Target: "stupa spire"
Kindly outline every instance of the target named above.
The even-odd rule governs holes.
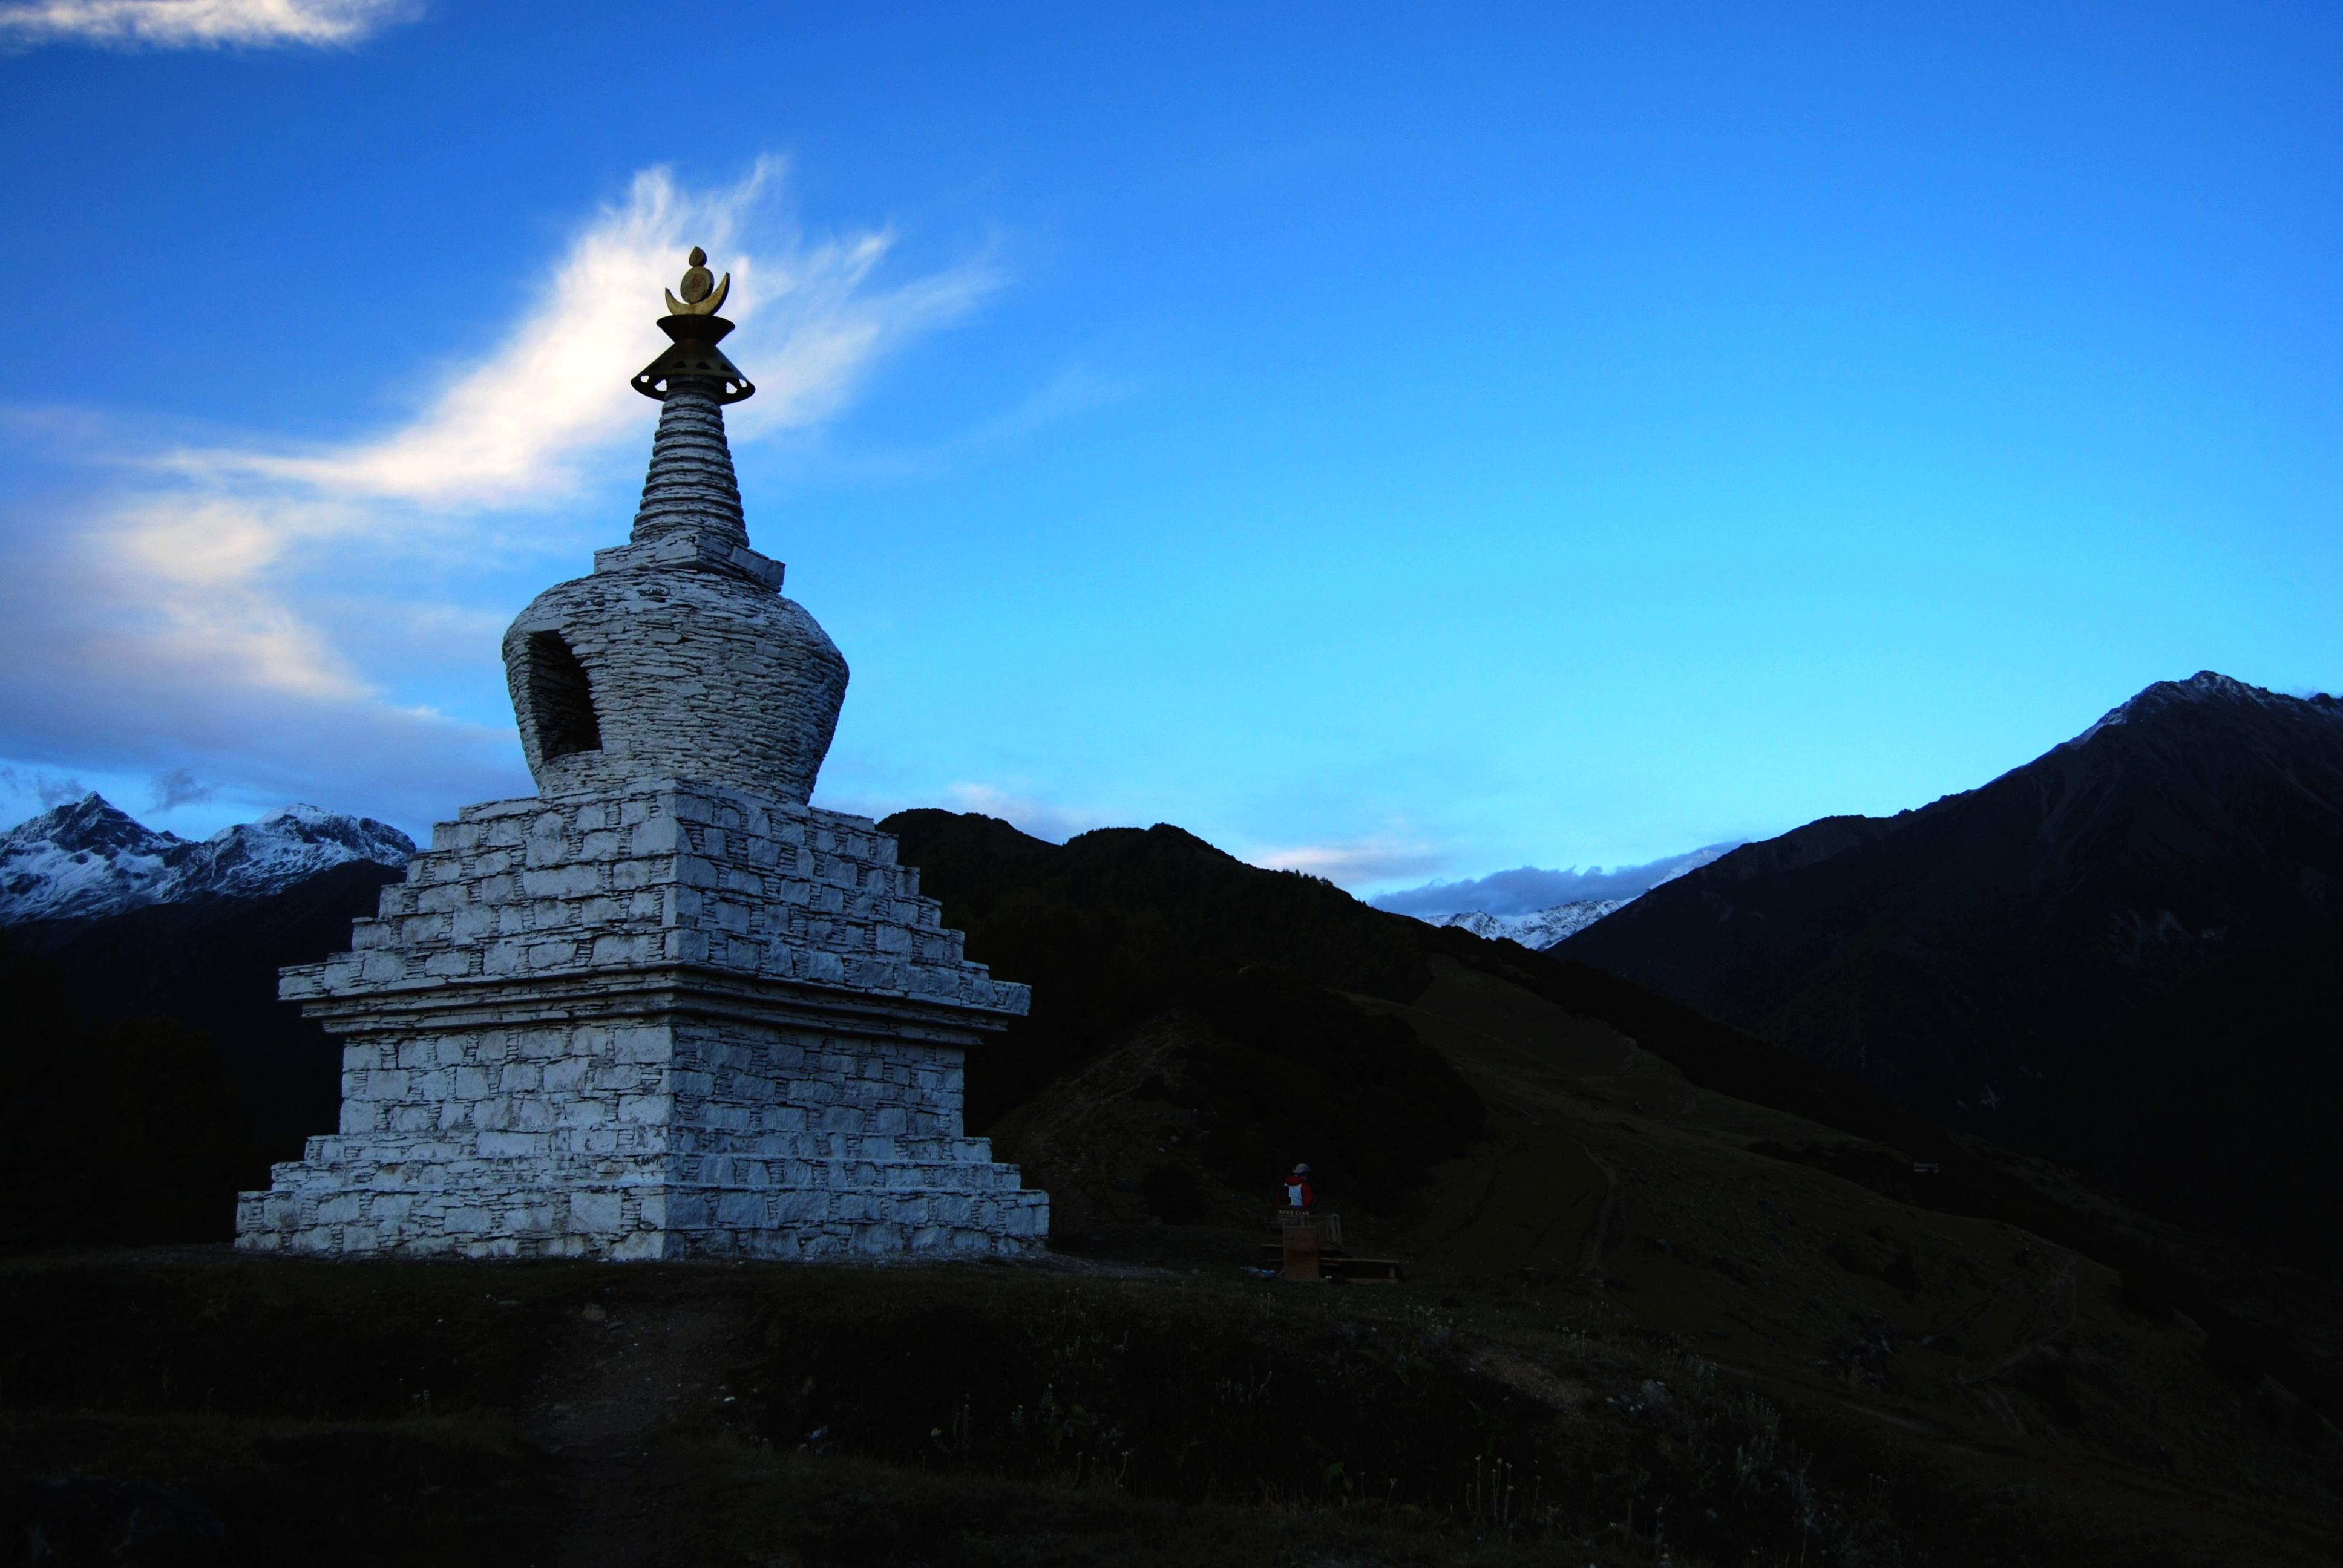
[[[631,545],[654,544],[682,536],[708,536],[720,547],[747,548],[748,538],[739,489],[724,427],[722,406],[752,397],[755,387],[717,347],[735,325],[715,314],[729,293],[729,274],[718,282],[706,266],[706,252],[694,246],[679,292],[665,291],[669,313],[658,322],[672,341],[669,349],[632,378],[634,388],[663,404],[642,498],[630,535]]]
[[[633,378],[634,387],[663,404],[645,484],[628,543],[595,551],[593,574],[546,589],[508,628],[504,651],[525,757],[547,796],[683,778],[801,806],[811,791],[832,734],[849,676],[844,659],[809,613],[779,594],[784,564],[749,548],[722,410],[755,389],[716,346],[733,325],[714,313],[729,291],[695,247],[679,288],[666,290],[669,350]]]
[[[664,399],[645,485],[630,534],[630,544],[654,543],[677,535],[706,532],[743,548],[749,544],[744,517],[719,402],[709,393],[707,383],[687,379],[674,386]]]

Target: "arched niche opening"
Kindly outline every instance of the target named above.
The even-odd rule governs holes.
[[[574,753],[601,749],[602,740],[589,676],[565,639],[555,631],[530,632],[526,640],[528,702],[541,759],[548,761]]]

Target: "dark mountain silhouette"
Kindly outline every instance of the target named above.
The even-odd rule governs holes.
[[[1252,1253],[1271,1173],[1298,1155],[1320,1168],[1322,1191],[1388,1254],[1516,1292],[1574,1279],[1618,1294],[1651,1329],[1723,1344],[1787,1376],[1875,1377],[1885,1341],[1846,1325],[1885,1313],[1897,1344],[1945,1365],[1931,1409],[1956,1422],[1981,1379],[2056,1426],[2097,1408],[2026,1336],[2075,1307],[2060,1248],[2094,1259],[2085,1300],[2097,1345],[2176,1398],[2203,1395],[2205,1365],[2254,1395],[2306,1455],[2328,1440],[2321,1412],[2343,1409],[2323,1307],[2242,1299],[2223,1266],[1999,1164],[1850,1078],[1591,967],[1372,910],[1322,880],[1251,867],[1173,828],[1107,830],[1053,846],[981,817],[912,811],[887,822],[977,959],[1036,987],[1034,1013],[970,1060],[971,1131],[996,1131],[1059,1202],[1061,1244],[1151,1257],[1162,1245]],[[0,1246],[226,1234],[230,1194],[258,1176],[235,1101],[282,1110],[270,1152],[333,1125],[336,1049],[274,1000],[274,968],[339,947],[384,873],[351,865],[266,900],[199,901],[6,933],[20,960],[0,966],[0,1052],[22,1097]],[[1943,1321],[2004,1312],[2006,1326],[1927,1341]],[[2195,1325],[2168,1367],[2166,1323],[2176,1307]],[[36,942],[67,977],[63,987],[25,945]],[[2139,1418],[2103,1412],[2108,1442]]]
[[[1098,1121],[1141,1162],[1180,1156],[1128,1124],[1149,1103],[1170,1102],[1151,1129],[1215,1135],[1199,1173],[1244,1186],[1262,1181],[1260,1160],[1303,1153],[1326,1167],[1338,1202],[1360,1196],[1354,1150],[1373,1147],[1385,1192],[1420,1205],[1419,1182],[1480,1123],[1422,1060],[1363,1030],[1362,1012],[1405,1017],[1478,1091],[1491,1126],[1509,1108],[1488,1091],[1493,1049],[1542,1092],[1566,1086],[1534,1119],[1533,1141],[1582,1136],[1568,1118],[1588,1114],[1610,1127],[1609,1104],[1643,1115],[1704,1117],[1700,1106],[1763,1108],[1797,1119],[1795,1145],[1745,1135],[1734,1147],[1820,1171],[1904,1203],[2003,1221],[2087,1254],[2119,1273],[2138,1301],[2184,1312],[2208,1333],[2224,1364],[2258,1370],[2328,1409],[2343,1408],[2330,1353],[2299,1349],[2332,1337],[2326,1308],[2240,1314],[2221,1303],[2222,1271],[2194,1251],[2116,1223],[2086,1195],[2048,1191],[1859,1081],[1588,964],[1376,910],[1318,878],[1252,867],[1178,829],[1103,829],[1054,846],[988,817],[915,809],[884,820],[974,959],[1034,988],[1033,1011],[969,1059],[970,1129],[1015,1128],[1021,1109],[1045,1102],[1053,1125],[1065,1124],[1067,1089],[1089,1084]],[[1514,1155],[1483,1136],[1473,1155],[1442,1167],[1450,1184],[1503,1183]],[[1095,1142],[1044,1172],[1065,1218],[1076,1208],[1054,1182],[1096,1172],[1102,1151]],[[1627,1047],[1651,1067],[1596,1068],[1572,1040],[1594,1035]],[[1766,1179],[1737,1169],[1728,1178],[1745,1203],[1764,1194]],[[2296,1259],[2318,1250],[2298,1233],[2280,1251]]]
[[[153,1018],[92,1027],[67,1004],[52,967],[9,949],[0,938],[0,1072],[10,1086],[5,1136],[0,1138],[0,1254],[64,1242],[202,1241],[226,1235],[232,1222],[235,1191],[265,1171],[234,1087],[209,1040],[166,1019]]]
[[[1556,949],[1837,1070],[1934,1121],[2079,1167],[2142,1205],[2213,1231],[2289,1238],[2336,1253],[2343,1176],[2330,1142],[2343,1106],[2343,700],[2279,696],[2209,672],[2149,687],[2080,736],[1985,786],[1888,819],[1830,818],[1741,849],[1653,892]]]
[[[159,1018],[209,1041],[233,1086],[250,1135],[269,1161],[297,1158],[306,1135],[333,1131],[338,1122],[340,1049],[320,1028],[276,998],[279,966],[312,962],[347,947],[352,919],[375,912],[379,888],[403,873],[371,860],[348,860],[260,897],[206,896],[138,907],[96,918],[23,922],[6,928],[0,940],[15,953],[39,961],[53,974],[59,1000],[78,1019],[96,1028]]]

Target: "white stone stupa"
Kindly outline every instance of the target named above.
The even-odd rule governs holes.
[[[592,575],[550,588],[520,613],[503,641],[509,688],[538,795],[465,808],[354,928],[352,951],[283,971],[279,993],[345,1040],[341,1126],[238,1202],[238,1247],[264,1252],[630,1259],[1021,1252],[1045,1245],[1049,1201],[962,1130],[963,1049],[1027,1010],[1028,992],[972,963],[873,821],[808,805],[845,693],[847,665],[811,615],[779,593],[782,565],[749,548],[721,411],[755,389],[722,353],[724,294],[698,249],[661,325],[673,346],[633,381],[663,407],[630,543],[596,553]]]

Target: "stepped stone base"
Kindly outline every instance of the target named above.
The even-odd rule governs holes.
[[[468,808],[384,894],[378,918],[357,923],[352,953],[286,972],[281,990],[346,1039],[340,1133],[309,1140],[304,1161],[276,1166],[270,1190],[241,1196],[237,1245],[252,1251],[587,1258],[811,1257],[919,1252],[1013,1254],[1044,1245],[1048,1201],[961,1130],[963,1048],[1023,1009],[1025,993],[970,963],[886,836],[867,820],[682,782],[654,782],[609,793]]]

